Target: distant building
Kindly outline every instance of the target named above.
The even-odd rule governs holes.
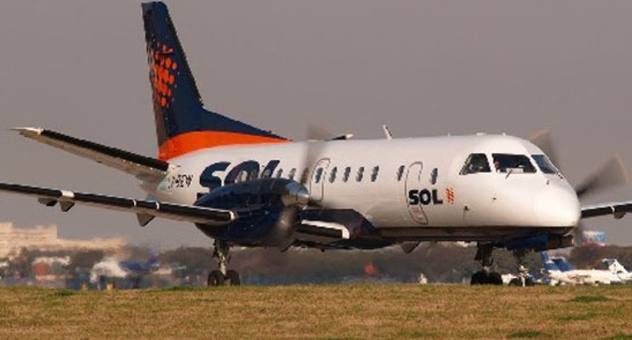
[[[602,247],[606,246],[607,237],[606,233],[602,231],[590,230],[583,230],[582,233],[582,246],[593,246]]]
[[[33,228],[15,228],[13,223],[8,222],[6,223],[0,223],[0,258],[4,258],[12,254],[17,254],[22,248],[48,251],[65,250],[115,250],[127,244],[122,238],[112,238],[106,239],[96,238],[88,240],[78,240],[60,239],[58,235],[58,228],[56,225],[44,226],[37,226]]]

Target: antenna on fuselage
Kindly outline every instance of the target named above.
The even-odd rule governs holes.
[[[387,125],[382,125],[382,128],[384,132],[385,136],[385,137],[387,140],[391,140],[393,139],[392,134],[390,130]]]

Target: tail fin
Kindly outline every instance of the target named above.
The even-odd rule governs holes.
[[[544,251],[540,253],[541,260],[543,268],[548,271],[558,271],[560,270],[557,266],[549,257],[548,252]]]
[[[608,268],[612,273],[617,274],[627,274],[628,272],[623,265],[620,264],[617,259],[611,258],[608,258],[601,260],[608,265]]]
[[[154,110],[159,148],[159,159],[164,160],[204,148],[225,145],[285,142],[286,139],[263,130],[204,109],[201,97],[166,6],[163,2],[151,2],[142,4],[143,17],[147,49]]]

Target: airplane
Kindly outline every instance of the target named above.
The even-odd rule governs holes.
[[[544,282],[548,282],[549,285],[595,285],[604,284],[606,285],[623,283],[622,279],[613,270],[587,269],[589,270],[574,269],[572,265],[566,261],[565,257],[549,257],[546,252],[542,252],[541,255],[543,266],[543,273],[545,276]]]
[[[542,150],[549,149],[547,134],[538,136],[531,141],[507,135],[442,136],[418,138],[394,138],[386,127],[384,139],[356,140],[347,135],[332,138],[295,141],[206,109],[166,5],[161,2],[148,2],[141,5],[145,32],[159,157],[153,158],[41,128],[14,128],[23,136],[97,162],[136,177],[148,197],[144,199],[128,198],[0,182],[0,190],[34,197],[45,206],[58,206],[65,212],[80,204],[136,214],[139,224],[146,227],[155,217],[192,223],[203,233],[214,240],[214,256],[219,264],[208,275],[208,286],[240,285],[239,273],[228,268],[230,247],[276,247],[283,251],[295,246],[322,249],[374,249],[398,245],[408,254],[422,241],[460,241],[477,243],[476,259],[483,268],[472,276],[472,284],[502,284],[501,276],[492,270],[494,248],[509,248],[520,260],[526,252],[570,247],[573,243],[573,232],[581,219],[609,215],[619,218],[632,210],[632,202],[609,203],[580,207],[579,197],[622,183],[620,164],[610,163],[575,190]]]
[[[619,263],[617,259],[611,258],[606,258],[602,260],[603,264],[607,266],[608,270],[615,274],[623,283],[627,284],[632,283],[632,273],[628,272],[628,271],[624,266]]]
[[[98,283],[101,287],[105,286],[100,281],[115,278],[126,278],[130,277],[134,278],[134,288],[138,287],[142,277],[157,271],[160,267],[160,263],[157,256],[151,255],[147,261],[125,260],[121,261],[115,257],[107,257],[97,263],[91,268],[90,275],[90,281],[94,284]]]

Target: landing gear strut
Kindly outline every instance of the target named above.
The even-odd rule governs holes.
[[[210,287],[214,286],[231,285],[236,286],[240,285],[240,279],[239,275],[236,271],[227,269],[228,264],[230,261],[229,251],[230,247],[227,242],[216,239],[214,243],[214,250],[213,257],[217,258],[218,262],[218,270],[214,270],[209,273],[207,281],[207,285]]]
[[[492,255],[493,249],[493,245],[489,244],[479,244],[475,258],[475,260],[479,261],[482,266],[482,270],[473,274],[471,278],[471,285],[502,285],[502,278],[500,274],[496,272],[490,271],[493,264],[493,259]]]
[[[516,259],[518,266],[517,272],[518,272],[516,277],[512,279],[509,283],[510,286],[519,286],[523,287],[534,286],[535,284],[532,278],[529,274],[529,270],[524,265],[524,258],[529,252],[525,250],[516,250],[512,252]]]

